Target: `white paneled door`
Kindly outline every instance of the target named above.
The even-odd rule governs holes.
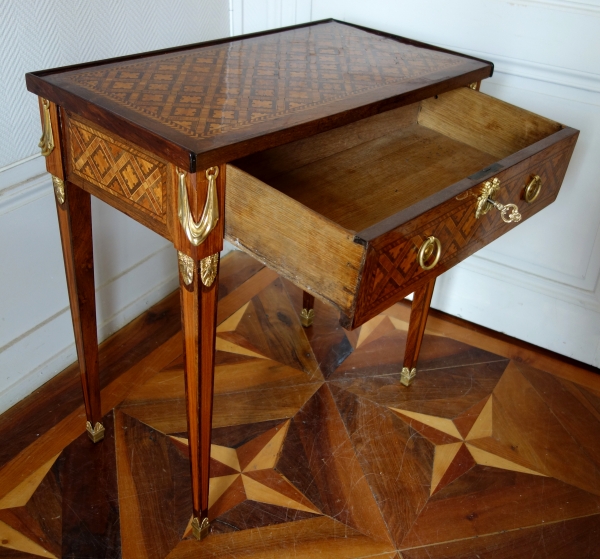
[[[438,309],[595,366],[600,367],[600,120],[600,0],[577,1],[563,0],[522,0],[518,3],[506,0],[404,0],[232,0],[232,30],[237,34],[331,17],[423,41],[495,62],[494,76],[482,84],[484,92],[582,131],[558,200],[543,212],[493,243],[438,279],[432,305]]]

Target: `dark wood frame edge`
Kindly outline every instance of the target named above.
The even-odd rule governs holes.
[[[331,18],[286,27],[165,49],[98,61],[27,73],[25,77],[28,90],[86,118],[98,125],[116,130],[125,139],[145,149],[151,144],[163,154],[165,158],[194,174],[197,169],[229,162],[240,157],[318,133],[336,128],[375,114],[387,111],[405,104],[422,100],[435,94],[442,93],[492,76],[494,67],[491,62],[399,36]],[[440,81],[434,81],[426,86],[313,120],[280,130],[259,134],[255,137],[204,151],[190,146],[190,137],[173,130],[158,133],[113,110],[92,106],[78,95],[43,78],[72,71],[180,52],[266,35],[333,22],[358,29],[399,42],[479,62],[485,65],[458,76]]]

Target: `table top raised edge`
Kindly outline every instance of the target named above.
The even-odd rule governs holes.
[[[28,73],[25,78],[29,90],[56,103],[66,110],[79,115],[139,146],[161,154],[166,159],[193,172],[199,168],[227,162],[237,158],[347,124],[363,118],[435,95],[491,76],[494,67],[492,63],[387,33],[330,19],[261,32],[105,60]],[[254,44],[262,38],[274,40],[273,35],[291,33],[301,29],[308,34],[317,29],[353,30],[351,34],[360,32],[392,41],[379,45],[399,43],[412,53],[423,54],[439,53],[454,65],[450,68],[431,72],[401,81],[380,84],[375,89],[358,90],[357,94],[305,107],[301,106],[296,112],[267,115],[267,119],[251,121],[240,127],[210,136],[198,138],[155,120],[88,88],[66,82],[69,76],[79,76],[84,71],[128,67],[140,61],[155,63],[198,49],[222,48],[228,44]]]

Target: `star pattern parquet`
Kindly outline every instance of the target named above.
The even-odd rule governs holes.
[[[432,50],[426,50],[337,23],[328,23],[308,28],[300,28],[285,32],[288,39],[284,41],[279,33],[238,40],[230,43],[193,49],[174,55],[165,55],[114,67],[77,71],[68,75],[66,84],[75,84],[146,117],[194,138],[206,138],[328,104],[390,85],[433,74],[466,63],[464,58]]]
[[[181,345],[178,335],[158,348],[150,374],[135,377],[128,391],[106,418],[107,436],[103,444],[91,445],[82,431],[73,431],[57,455],[32,454],[28,461],[29,473],[9,487],[0,482],[0,557],[120,557],[131,558],[228,557],[437,558],[498,557],[597,558],[596,542],[600,532],[600,454],[597,435],[600,424],[600,381],[592,375],[583,385],[432,330],[425,333],[418,375],[410,389],[400,386],[398,376],[407,329],[407,308],[396,305],[350,333],[340,328],[335,311],[317,300],[314,326],[303,330],[298,318],[302,292],[269,270],[248,267],[249,258],[238,252],[224,259],[217,344],[217,359],[210,492],[211,537],[199,543],[190,536],[191,502]],[[0,480],[10,479],[11,463],[0,470]],[[227,276],[236,267],[240,277]]]

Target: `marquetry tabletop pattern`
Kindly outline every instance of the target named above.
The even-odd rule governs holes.
[[[137,115],[149,127],[158,124],[194,139],[209,138],[277,119],[289,119],[290,115],[337,103],[336,113],[348,107],[338,102],[395,84],[412,83],[414,87],[467,68],[485,66],[465,57],[416,46],[337,22],[326,23],[185,50],[170,54],[156,54],[136,60],[102,65],[59,74],[51,80],[61,87],[85,97],[93,96],[99,105],[126,116]]]
[[[114,374],[118,358],[105,357],[106,378],[104,389],[106,440],[92,446],[82,429],[82,410],[74,405],[45,427],[30,419],[24,448],[0,452],[0,558],[73,557],[177,558],[182,557],[303,557],[419,559],[432,558],[600,558],[600,377],[580,367],[509,344],[431,315],[422,350],[418,377],[410,388],[401,387],[399,377],[409,309],[399,303],[351,333],[342,329],[332,308],[317,301],[314,327],[302,329],[298,316],[303,294],[295,287],[239,252],[224,258],[218,317],[214,417],[209,513],[212,535],[201,543],[190,538],[191,500],[180,333],[164,327],[178,312],[176,296],[151,315],[144,328],[153,328],[148,349]]]

